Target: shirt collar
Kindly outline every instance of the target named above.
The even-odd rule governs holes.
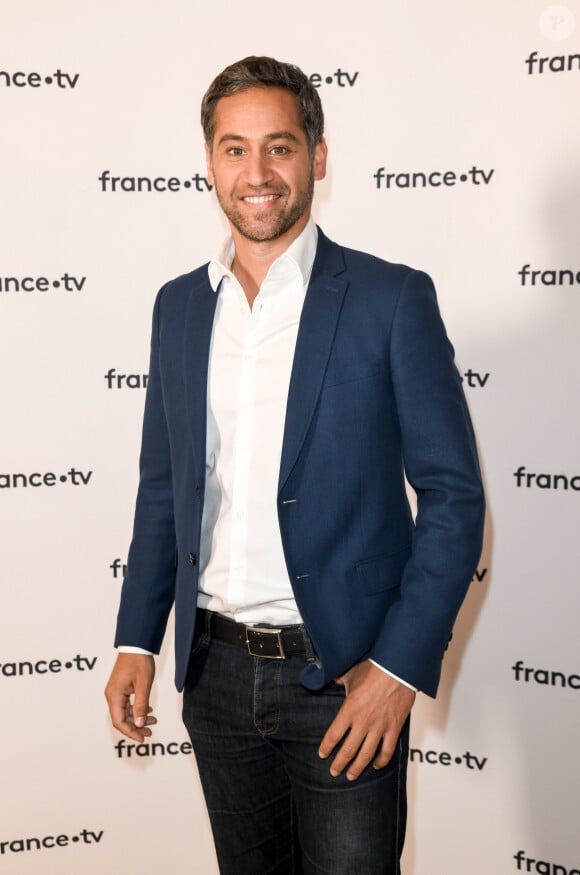
[[[314,221],[311,216],[304,229],[283,254],[276,259],[269,268],[268,275],[272,272],[285,266],[293,266],[301,273],[304,289],[309,281],[316,252],[318,232]],[[209,263],[208,270],[210,283],[214,292],[218,291],[221,281],[225,276],[232,277],[231,268],[235,253],[235,249],[233,240],[230,235],[223,243],[214,259]]]

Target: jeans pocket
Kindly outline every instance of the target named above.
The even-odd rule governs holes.
[[[190,660],[203,648],[209,644],[209,637],[204,629],[199,634],[195,633],[190,654]]]
[[[335,680],[333,680],[323,688],[323,692],[332,696],[343,698],[346,696],[346,689],[343,683],[341,683]]]
[[[196,630],[192,644],[184,686],[184,691],[191,687],[191,685],[197,683],[197,677],[204,661],[204,657],[208,650],[210,639],[205,629],[200,630]]]

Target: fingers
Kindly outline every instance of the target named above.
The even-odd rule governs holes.
[[[345,711],[344,702],[337,715],[326,732],[319,747],[319,756],[324,759],[328,757],[347,733],[350,728],[350,721]]]
[[[124,694],[119,694],[108,686],[105,693],[108,702],[111,721],[114,727],[128,737],[134,738],[134,726],[127,719],[127,707],[129,703],[129,696]]]
[[[373,763],[373,768],[378,770],[385,767],[393,757],[398,739],[398,735],[394,736],[383,736],[381,747]]]
[[[152,715],[153,708],[150,706],[147,707],[147,714],[143,717],[136,718],[134,712],[134,708],[129,699],[129,701],[126,707],[126,722],[136,730],[139,730],[144,736],[152,736],[152,731],[146,728],[157,723],[156,717]]]
[[[148,716],[153,709],[149,705],[150,686],[137,685],[135,689],[134,699],[132,707],[132,712],[134,725],[139,728],[144,728],[147,724]]]
[[[152,734],[149,727],[157,722],[152,713],[149,698],[155,670],[153,657],[141,654],[119,654],[105,691],[112,723],[115,728],[129,738],[141,742]]]
[[[391,733],[383,735],[376,727],[350,722],[344,705],[327,731],[319,748],[319,755],[323,758],[327,758],[338,746],[338,749],[330,767],[330,772],[333,777],[337,777],[346,769],[346,778],[351,781],[356,780],[373,760],[383,741],[380,755],[375,762],[375,767],[379,768],[387,764],[392,755],[398,734],[395,735],[394,741],[390,743]]]
[[[147,726],[137,727],[132,715],[127,707],[124,714],[120,719],[113,716],[111,711],[111,717],[114,728],[127,737],[138,742],[143,742],[145,738],[151,736],[151,731]],[[151,722],[156,722],[154,718]]]
[[[338,775],[342,770],[348,766],[346,773],[346,778],[350,781],[356,780],[373,760],[378,749],[381,743],[381,737],[373,733],[369,733],[364,739],[356,757],[352,761],[341,762],[337,765],[336,760],[342,752],[342,749],[336,757],[331,770],[331,775],[335,770]]]
[[[330,768],[331,776],[336,777],[346,771],[346,778],[351,781],[356,780],[371,763],[376,770],[385,767],[392,758],[400,732],[411,709],[415,696],[414,692],[367,662],[357,665],[340,679],[346,687],[347,695],[338,713],[326,732],[319,748],[320,758],[325,758],[336,752]]]
[[[148,706],[148,715],[138,721],[133,714],[133,710],[129,696],[126,696],[116,704],[111,704],[111,700],[109,700],[109,706],[112,724],[120,732],[129,738],[142,743],[146,737],[150,737],[152,733],[149,726],[156,724],[157,720],[154,716],[149,714],[153,709]]]
[[[365,736],[360,731],[355,734],[352,730],[341,746],[333,761],[330,772],[333,777],[337,777],[346,769],[346,778],[351,781],[356,780],[372,760],[381,741],[381,737],[374,732],[370,732]]]

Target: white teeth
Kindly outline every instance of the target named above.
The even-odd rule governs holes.
[[[251,203],[259,204],[268,202],[276,199],[278,195],[266,195],[264,196],[248,196],[243,198],[244,201]]]

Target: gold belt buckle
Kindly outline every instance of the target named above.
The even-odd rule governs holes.
[[[278,628],[246,626],[246,644],[250,655],[263,658],[274,659],[284,659],[286,658],[283,645],[282,634],[282,629]],[[279,653],[275,655],[266,654],[261,652],[255,652],[252,648],[252,643],[250,633],[255,632],[271,635],[277,635],[277,640]]]

